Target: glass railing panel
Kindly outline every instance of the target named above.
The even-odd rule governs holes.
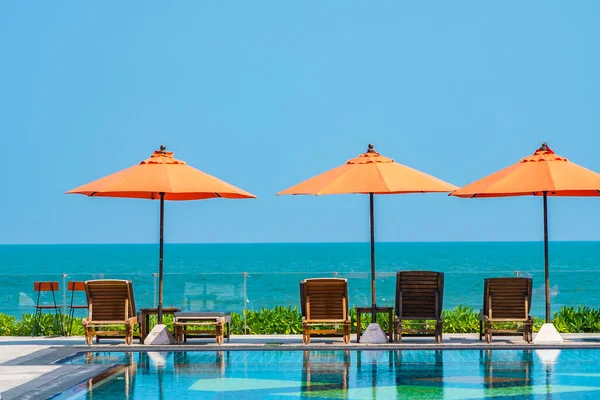
[[[225,274],[213,273],[203,273],[201,274],[171,274],[165,275],[165,305],[169,304],[181,308],[185,311],[231,311],[240,312],[244,306],[244,277],[242,273],[230,273]]]
[[[307,272],[278,272],[274,271],[269,273],[248,273],[247,282],[247,308],[251,310],[259,310],[262,308],[272,308],[276,306],[293,306],[300,307],[299,281],[308,278],[329,278],[334,277],[334,273],[330,272],[315,273]]]
[[[165,273],[164,278],[164,307],[173,306],[187,310],[218,310],[240,312],[245,309],[256,310],[278,306],[300,306],[299,281],[306,278],[339,277],[348,279],[350,307],[371,305],[371,288],[369,272],[313,272],[309,271],[289,272],[250,272],[244,273]],[[69,281],[83,281],[93,279],[132,279],[137,309],[157,306],[158,292],[158,275],[152,272],[136,273],[117,272],[99,273],[40,274],[4,274],[0,283],[0,312],[16,316],[34,313],[37,296],[33,286],[36,281],[59,281],[59,290],[55,295],[57,304],[64,306],[71,304],[71,295],[66,286]],[[461,304],[479,310],[482,305],[484,279],[490,277],[521,276],[533,278],[532,314],[540,318],[545,314],[544,269],[525,269],[517,271],[507,267],[482,272],[465,269],[461,272],[454,270],[445,272],[444,309],[451,309]],[[568,269],[556,268],[550,270],[552,312],[556,312],[563,306],[575,306],[582,305],[600,308],[600,292],[594,289],[600,270],[593,268]],[[394,306],[396,271],[379,270],[376,275],[377,304],[381,306]],[[40,299],[42,304],[52,304],[52,293],[42,293]],[[85,304],[84,293],[75,293],[74,305]],[[75,315],[81,317],[86,314],[86,310],[76,310]]]
[[[62,279],[60,275],[48,274],[8,274],[2,276],[2,282],[0,285],[0,313],[3,313],[19,317],[23,314],[31,314],[35,313],[35,306],[38,299],[37,294],[34,290],[34,282],[59,282],[59,290],[52,297],[52,292],[41,292],[39,300],[41,305],[54,305],[54,298],[57,305],[63,305]]]

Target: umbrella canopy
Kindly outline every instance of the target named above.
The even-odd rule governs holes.
[[[383,156],[374,150],[374,146],[369,144],[368,151],[355,158],[349,160],[344,164],[307,180],[278,193],[278,195],[316,195],[339,194],[370,194],[371,259],[372,319],[375,323],[376,300],[375,281],[374,215],[373,194],[398,194],[440,192],[450,192],[458,188],[457,187],[432,176],[401,164],[397,163],[392,159]]]
[[[156,151],[147,159],[142,161],[138,164],[68,191],[67,194],[83,194],[88,196],[130,198],[159,199],[160,193],[164,193],[164,200],[195,200],[219,197],[226,198],[255,198],[255,196],[245,191],[190,166],[186,162],[173,157],[174,152],[167,152],[165,146],[161,146],[161,150]]]
[[[457,188],[457,187],[425,173],[401,164],[376,152],[372,144],[369,144],[367,152],[355,158],[349,160],[344,164],[307,180],[280,192],[277,194],[308,195],[349,194],[399,194],[437,192],[449,192]]]
[[[567,158],[556,155],[547,144],[543,143],[541,147],[533,154],[508,167],[452,192],[451,196],[466,198],[525,196],[530,195],[543,197],[544,211],[544,228],[546,311],[546,322],[550,322],[549,262],[548,249],[547,196],[600,196],[600,174],[570,162]]]
[[[532,155],[521,159],[519,162],[454,191],[451,195],[464,198],[483,197],[502,197],[531,195],[536,196],[541,196],[545,193],[549,196],[572,196],[576,197],[595,196],[600,196],[600,174],[571,162],[566,158],[555,154],[544,142],[541,147]]]
[[[151,157],[133,166],[92,182],[68,191],[67,194],[82,194],[92,197],[106,197],[156,199],[160,200],[160,236],[159,259],[159,294],[158,311],[159,323],[162,323],[163,290],[164,216],[164,200],[193,200],[215,198],[229,198],[234,199],[255,198],[256,196],[203,172],[191,167],[184,162],[173,157],[173,152],[166,152],[166,146],[162,145],[160,150],[154,152]]]

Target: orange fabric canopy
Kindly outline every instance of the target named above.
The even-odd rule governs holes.
[[[528,195],[541,196],[546,192],[548,196],[600,196],[600,174],[580,166],[563,157],[557,155],[544,143],[533,155],[523,158],[517,163],[452,192],[451,196],[467,198],[478,197],[497,197],[524,196]]]
[[[164,200],[194,200],[220,197],[225,198],[256,198],[252,194],[227,183],[215,177],[198,170],[173,157],[173,152],[167,152],[162,145],[161,150],[155,151],[152,156],[136,165],[112,174],[74,189],[68,191],[67,194],[83,194],[89,196],[94,196],[130,198],[158,199],[160,193],[165,193]]]
[[[372,145],[369,145],[369,150],[365,153],[350,160],[345,164],[323,173],[278,193],[278,195],[290,194],[295,195],[359,194],[392,194],[438,192],[449,192],[458,188],[457,187],[425,173],[395,162],[391,159],[381,155],[374,150]]]

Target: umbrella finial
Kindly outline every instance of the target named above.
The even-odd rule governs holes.
[[[165,146],[164,144],[160,146],[160,151],[161,153],[165,153],[166,151],[166,144]]]
[[[554,154],[554,153],[547,144],[546,142],[543,142],[541,146],[536,150],[536,154],[539,153],[550,153]]]
[[[368,150],[367,153],[373,153],[375,152],[374,147],[374,145],[373,144],[369,144],[368,146]]]

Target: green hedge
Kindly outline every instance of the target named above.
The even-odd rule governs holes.
[[[231,330],[233,334],[294,334],[299,334],[302,330],[302,320],[300,310],[296,307],[284,307],[278,306],[272,309],[249,310],[245,312],[247,329],[244,329],[244,319],[241,313],[232,313]],[[553,322],[560,333],[579,333],[583,332],[600,333],[600,309],[595,309],[585,306],[564,307],[553,314]],[[478,311],[469,307],[459,306],[453,309],[443,311],[444,333],[475,333],[479,330]],[[0,336],[31,336],[34,327],[33,314],[23,314],[21,320],[17,321],[15,317],[0,313]],[[60,335],[61,329],[53,314],[43,314],[40,323],[39,335],[48,336]],[[74,318],[72,326],[72,335],[83,335],[84,333],[80,318]],[[387,331],[389,325],[387,315],[379,314],[376,321]],[[352,332],[356,332],[356,312],[354,308],[350,312],[352,323]],[[371,321],[370,315],[364,315],[361,319],[361,323],[363,330]],[[537,331],[544,321],[536,317],[533,331]],[[165,315],[164,322],[172,329],[172,315]],[[69,326],[71,322],[68,317],[63,317],[65,325]],[[152,316],[152,322],[156,323],[156,317]],[[502,324],[508,327],[512,324]]]

